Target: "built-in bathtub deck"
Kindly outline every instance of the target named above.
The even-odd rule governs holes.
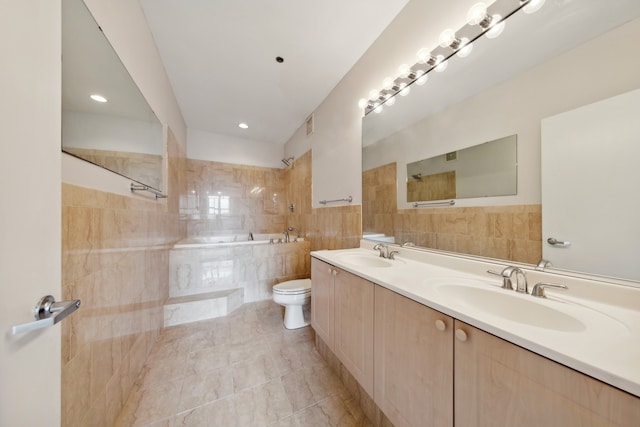
[[[256,235],[259,240],[248,241],[237,236],[190,238],[177,243],[170,252],[170,261],[169,297],[164,308],[164,326],[170,326],[225,316],[245,303],[271,299],[273,285],[288,280],[308,277],[310,269],[310,243],[301,239],[297,242],[277,243],[280,234]]]
[[[244,288],[233,289],[175,297],[169,298],[164,305],[164,325],[165,327],[188,323],[225,316],[242,306],[244,299]]]

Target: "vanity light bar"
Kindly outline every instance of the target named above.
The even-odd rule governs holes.
[[[468,56],[473,42],[485,34],[490,38],[495,38],[501,33],[507,18],[523,8],[526,13],[532,13],[538,10],[544,4],[545,0],[497,0],[487,7],[484,3],[478,3],[471,7],[467,16],[467,23],[457,31],[447,29],[440,35],[440,45],[433,50],[421,49],[418,53],[418,60],[412,67],[401,71],[401,75],[390,83],[385,78],[384,87],[381,91],[375,90],[371,91],[368,99],[363,98],[358,103],[366,115],[373,112],[380,113],[384,105],[391,106],[395,101],[395,96],[399,94],[403,96],[409,93],[410,87],[413,83],[424,84],[431,71],[444,71],[450,58],[456,54],[462,57]]]

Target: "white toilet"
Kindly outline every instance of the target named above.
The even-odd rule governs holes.
[[[311,289],[311,279],[300,279],[283,282],[273,286],[273,301],[285,307],[284,324],[285,328],[290,329],[295,329],[304,327],[310,324],[304,320],[303,309],[303,305],[310,301]]]

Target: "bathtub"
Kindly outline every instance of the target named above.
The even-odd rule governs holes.
[[[276,243],[285,236],[276,232],[269,234],[254,234],[254,240],[248,241],[248,235],[193,237],[177,242],[169,252],[169,264],[170,270],[169,297],[191,296],[240,288],[244,289],[244,303],[272,298],[272,286],[286,280],[310,277],[310,242],[301,238],[294,242],[295,236],[291,237],[291,243]],[[274,243],[270,244],[272,238]]]
[[[176,249],[189,249],[228,246],[244,245],[267,244],[271,243],[271,239],[273,239],[273,243],[278,244],[280,239],[284,240],[284,234],[272,233],[270,234],[253,234],[254,240],[249,240],[247,235],[229,235],[217,236],[195,237],[190,237],[177,242],[173,248]],[[296,238],[293,234],[290,238],[292,244]],[[301,243],[305,239],[301,237],[296,240]]]

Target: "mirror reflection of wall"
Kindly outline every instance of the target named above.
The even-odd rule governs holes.
[[[161,191],[163,176],[163,154],[164,146],[163,127],[149,106],[82,0],[62,0],[62,151],[154,188]],[[96,100],[90,95],[100,95],[104,98]]]
[[[420,160],[407,164],[407,202],[416,202],[449,199],[517,195],[517,135],[509,136],[426,159]]]

